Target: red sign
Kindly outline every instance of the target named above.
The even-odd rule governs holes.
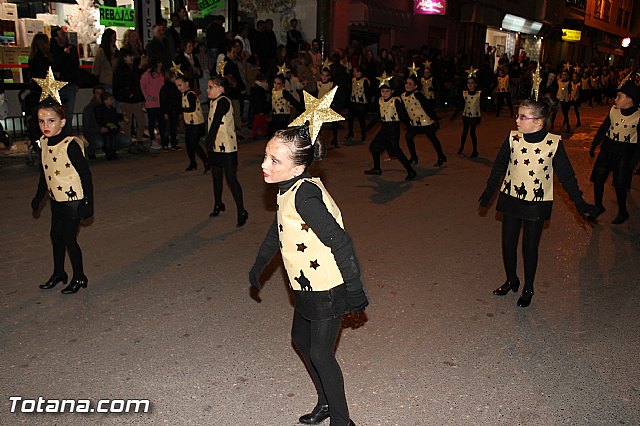
[[[435,15],[445,15],[446,11],[446,0],[414,0],[414,13],[418,14]]]

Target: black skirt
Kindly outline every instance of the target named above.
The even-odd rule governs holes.
[[[345,283],[326,291],[293,291],[295,299],[295,310],[307,320],[326,320],[340,317],[349,311]]]
[[[209,152],[209,161],[211,166],[226,168],[233,167],[237,168],[238,162],[238,156],[237,150],[233,152],[224,153],[218,152]]]
[[[503,213],[520,219],[533,221],[550,219],[553,201],[528,201],[516,198],[501,192],[500,192],[496,206],[496,210]]]

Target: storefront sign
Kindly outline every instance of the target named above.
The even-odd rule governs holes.
[[[540,22],[529,20],[519,16],[509,14],[505,14],[502,23],[501,27],[508,30],[516,32],[521,32],[527,34],[531,34],[536,35],[541,29],[543,24]]]
[[[200,12],[203,16],[207,14],[211,11],[221,8],[224,4],[224,0],[198,0],[198,4],[200,8]]]
[[[433,15],[446,15],[446,0],[414,0],[414,13],[418,14]]]
[[[562,29],[562,40],[565,41],[572,42],[576,42],[580,41],[581,37],[581,30]]]
[[[144,46],[153,39],[153,26],[156,21],[156,4],[155,0],[142,0],[142,7],[141,11],[142,15],[143,37]]]
[[[135,27],[135,10],[130,8],[119,7],[99,6],[100,22],[101,25],[109,27],[128,27],[130,28]]]

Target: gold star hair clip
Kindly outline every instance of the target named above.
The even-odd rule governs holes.
[[[54,80],[55,78],[51,67],[50,66],[47,75],[44,79],[38,78],[32,78],[38,85],[42,87],[42,92],[39,100],[42,101],[50,96],[54,99],[60,104],[62,104],[59,94],[59,90],[67,84],[67,82]]]
[[[541,83],[542,79],[541,75],[540,74],[540,64],[538,63],[536,70],[532,75],[532,91],[534,98],[536,102],[538,101],[539,93],[539,87]]]
[[[330,69],[330,68],[333,63],[334,62],[330,62],[329,58],[328,58],[324,60],[322,64],[322,70],[326,69]]]
[[[379,81],[379,88],[385,86],[390,86],[390,81],[392,78],[392,76],[387,76],[386,72],[384,70],[383,73],[380,77],[376,77]]]
[[[227,61],[223,59],[223,60],[218,63],[216,69],[219,75],[220,74],[223,78],[224,76],[224,70],[226,66],[227,62]]]
[[[176,64],[173,60],[172,63],[172,67],[169,68],[169,70],[177,75],[184,75],[184,74],[181,69],[181,64]]]
[[[323,123],[330,122],[340,121],[345,119],[339,114],[331,109],[331,104],[335,95],[338,86],[333,86],[335,87],[320,99],[316,98],[305,91],[303,91],[305,107],[305,111],[290,123],[288,127],[304,125],[307,121],[309,124],[309,131],[311,139],[311,143],[314,145]]]
[[[465,71],[467,74],[467,78],[476,77],[476,72],[477,74],[478,69],[476,69],[472,66],[471,65],[470,69],[465,70]]]
[[[409,76],[414,75],[412,76],[418,77],[418,69],[415,65],[415,62],[412,62],[412,66],[407,68],[409,71]]]
[[[629,72],[627,76],[621,81],[618,87],[618,89],[622,88],[623,85],[633,77],[635,73],[632,71],[630,72]],[[630,81],[634,83],[634,81],[632,80]]]
[[[287,69],[286,63],[284,63],[280,66],[278,66],[278,70],[277,74],[286,76],[286,73],[291,71],[288,67]]]

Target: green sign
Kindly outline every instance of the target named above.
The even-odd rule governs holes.
[[[135,27],[135,10],[130,8],[119,7],[99,6],[100,20],[101,25],[109,27]]]
[[[204,15],[208,14],[209,12],[222,7],[224,3],[224,0],[198,0],[198,4],[200,8],[200,12]]]

